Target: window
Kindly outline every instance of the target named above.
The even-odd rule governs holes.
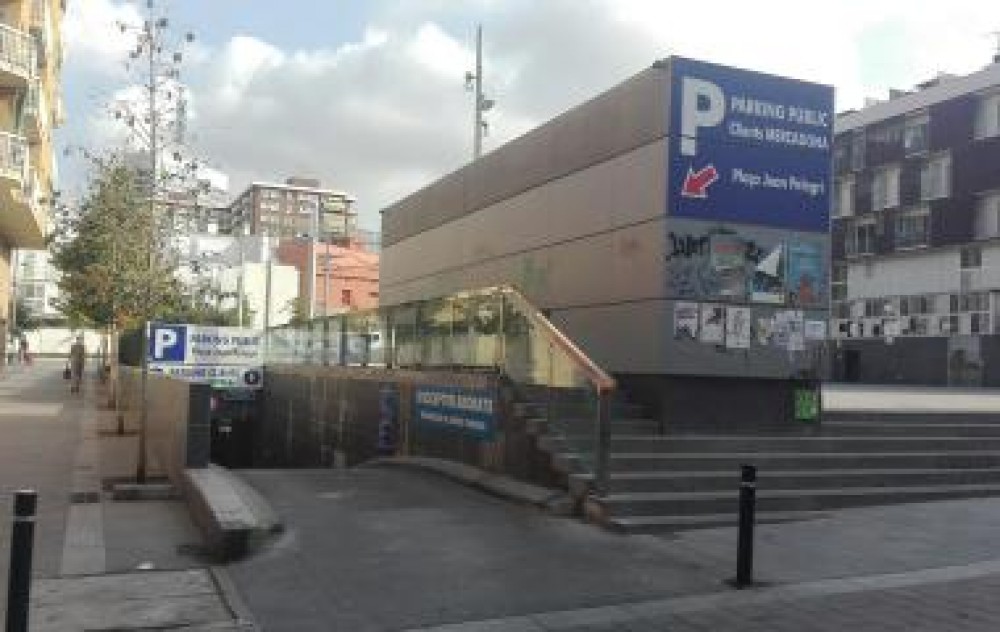
[[[847,234],[845,241],[845,254],[852,255],[873,254],[875,245],[875,224],[874,220],[865,220],[854,225]]]
[[[873,175],[872,192],[872,203],[874,211],[898,206],[899,202],[899,178],[900,172],[899,167],[890,167],[882,169],[876,170]]]
[[[831,279],[831,292],[832,300],[839,301],[846,299],[847,295],[847,266],[843,264],[834,264],[832,268]]]
[[[851,168],[850,153],[850,145],[842,141],[835,141],[833,152],[833,164],[835,173],[842,173],[847,171]]]
[[[896,217],[895,226],[895,244],[897,248],[903,248],[926,245],[928,238],[929,215],[926,209],[908,212]]]
[[[851,317],[850,302],[837,302],[833,304],[833,314],[834,318],[843,319],[848,319]]]
[[[864,305],[865,307],[864,316],[871,318],[880,318],[886,315],[885,308],[887,304],[885,299],[878,298],[876,299],[865,299]]]
[[[988,239],[1000,236],[1000,192],[994,192],[982,196],[977,203],[976,210],[974,232],[975,239]]]
[[[833,212],[835,217],[849,217],[854,215],[854,177],[847,177],[837,181],[834,190],[834,205]]]
[[[347,305],[352,305],[352,293],[351,289],[341,289],[341,300],[342,304]]]
[[[976,245],[961,247],[960,254],[960,265],[961,269],[978,269],[982,267],[982,252],[980,246]]]
[[[957,333],[959,329],[959,315],[949,315],[947,316],[941,316],[939,323],[939,331],[944,334]]]
[[[860,129],[855,131],[852,135],[851,140],[851,168],[856,171],[863,169],[865,164],[865,148],[866,140],[864,130]]]
[[[928,160],[922,167],[920,173],[920,194],[922,200],[929,200],[947,197],[950,193],[950,181],[951,161],[950,154],[940,154]]]
[[[949,305],[951,313],[968,312],[984,312],[989,310],[989,295],[985,292],[973,292],[964,294],[951,294],[949,297]]]
[[[928,140],[929,118],[926,114],[919,117],[915,117],[907,120],[904,127],[903,140],[904,150],[908,155],[922,152],[927,150],[928,146]]]
[[[974,131],[976,139],[980,139],[992,137],[1000,135],[1000,93],[985,95],[980,98],[977,111]]]
[[[976,334],[977,333],[988,333],[990,330],[990,321],[988,313],[971,313],[970,328],[970,333]]]

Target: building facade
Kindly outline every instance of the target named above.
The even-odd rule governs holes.
[[[908,91],[893,91],[889,99],[837,117],[834,157],[833,248],[831,321],[834,344],[834,377],[848,381],[983,385],[1000,385],[1000,204],[1000,67],[999,59],[982,70],[966,76],[941,75]]]
[[[501,284],[515,285],[591,358],[613,373],[627,394],[669,423],[734,426],[789,420],[794,378],[815,372],[825,332],[828,294],[830,152],[833,128],[833,91],[830,87],[671,57],[384,210],[380,302],[391,305]]]
[[[60,31],[65,2],[58,0],[7,0],[0,3],[0,109],[0,324],[0,338],[7,345],[12,330],[16,325],[12,320],[13,249],[43,249],[48,232],[56,177],[56,168],[52,142],[52,130],[62,123],[64,115],[60,84],[63,53]]]
[[[353,209],[354,198],[347,193],[321,187],[319,180],[291,177],[283,184],[254,182],[232,202],[228,211],[228,225],[224,228],[225,232],[245,234],[264,234],[283,239],[293,239],[316,234],[321,241],[332,243],[348,238],[356,232],[357,213]]]
[[[379,255],[366,249],[362,242],[350,241],[343,245],[333,245],[319,242],[313,243],[287,239],[278,245],[277,259],[282,263],[294,266],[299,271],[301,280],[299,295],[308,307],[311,303],[313,316],[333,315],[352,310],[376,308],[379,303]],[[310,285],[309,271],[315,275]],[[311,269],[309,263],[310,254],[314,259]]]

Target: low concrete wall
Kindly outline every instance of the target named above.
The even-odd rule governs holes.
[[[258,467],[318,467],[334,465],[337,452],[343,454],[347,465],[354,465],[387,453],[379,448],[380,390],[386,387],[395,389],[399,401],[398,421],[392,453],[397,455],[436,457],[464,463],[523,480],[548,485],[561,484],[547,454],[540,451],[521,420],[511,415],[510,392],[496,375],[347,367],[275,366],[266,368],[258,425],[254,430],[253,464]],[[464,430],[441,429],[415,423],[414,391],[421,386],[457,387],[495,391],[494,434],[488,440]]]
[[[193,383],[156,374],[149,374],[147,385],[147,460],[150,472],[168,476],[173,484],[183,489],[184,469],[206,467],[209,463],[210,447],[211,389],[210,385]],[[126,429],[138,432],[140,428],[141,402],[141,370],[129,367],[119,367],[120,411],[124,417]]]

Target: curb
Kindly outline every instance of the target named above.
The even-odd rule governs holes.
[[[365,463],[365,466],[381,466],[404,467],[430,471],[471,487],[508,500],[537,507],[557,516],[569,516],[578,514],[576,502],[567,492],[540,486],[516,480],[502,475],[491,473],[473,466],[449,460],[426,457],[406,457],[399,456],[377,458]]]

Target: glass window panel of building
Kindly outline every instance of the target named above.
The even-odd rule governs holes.
[[[898,165],[877,170],[873,173],[872,194],[872,201],[873,209],[878,210],[895,207],[899,205],[899,191],[900,171]]]
[[[1000,236],[1000,191],[984,194],[977,202],[974,225],[974,235],[976,239],[990,239]]]
[[[1000,92],[983,95],[979,100],[975,125],[975,137],[978,139],[988,138],[1000,135]]]
[[[922,200],[932,200],[950,196],[951,155],[946,153],[937,155],[927,160],[921,168],[920,175],[920,192]]]

